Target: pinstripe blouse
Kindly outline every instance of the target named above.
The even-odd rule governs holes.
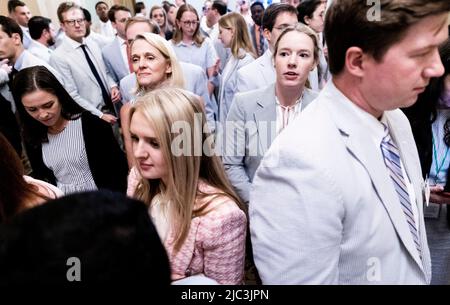
[[[88,162],[82,128],[81,118],[76,120],[69,121],[65,129],[61,132],[57,134],[48,134],[48,138],[49,142],[42,145],[43,160],[45,165],[54,173],[57,183],[57,187],[66,194],[97,190]]]

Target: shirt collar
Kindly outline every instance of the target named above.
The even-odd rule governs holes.
[[[77,49],[78,48],[82,45],[86,43],[85,37],[84,39],[83,37],[82,43],[80,43],[72,39],[66,35],[65,38],[67,42],[73,49]]]
[[[334,96],[341,96],[335,99],[335,103],[339,103],[339,108],[345,109],[349,112],[353,113],[361,126],[364,126],[370,136],[378,147],[385,135],[384,126],[388,126],[387,119],[384,113],[383,114],[380,120],[379,120],[369,113],[365,111],[350,100],[338,89],[337,89],[332,81],[329,83],[330,89],[334,91]]]
[[[178,46],[184,46],[189,47],[190,45],[194,45],[195,43],[195,41],[191,41],[193,42],[189,45],[185,43],[181,40],[178,44],[175,45]]]
[[[24,50],[19,56],[15,62],[14,67],[17,71],[20,71],[22,67],[24,59],[25,53],[26,52],[28,51],[26,50]]]

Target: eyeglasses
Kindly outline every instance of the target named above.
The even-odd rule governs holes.
[[[207,7],[202,7],[202,11],[208,11],[212,8]]]
[[[85,23],[85,19],[77,19],[73,20],[67,20],[63,22],[71,26],[75,26],[77,22],[80,26],[81,25]]]
[[[196,26],[199,22],[197,21],[180,21],[186,26]]]

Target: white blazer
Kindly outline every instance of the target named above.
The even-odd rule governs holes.
[[[304,111],[275,139],[256,172],[250,197],[249,220],[255,263],[264,284],[429,284],[431,276],[431,266],[423,215],[423,183],[417,150],[408,120],[400,110],[386,111],[385,115],[393,139],[397,143],[406,172],[414,187],[419,221],[417,226],[422,247],[422,260],[417,251],[396,191],[380,153],[361,121],[350,108],[342,107],[343,103],[351,103],[330,81],[324,88],[317,99]]]
[[[78,104],[95,115],[100,117],[104,114],[100,110],[104,104],[102,93],[99,85],[86,60],[85,55],[73,46],[78,43],[72,41],[67,41],[71,38],[65,37],[62,43],[53,53],[50,59],[51,64],[63,77],[65,84],[65,88]],[[84,40],[90,52],[91,59],[94,63],[107,91],[116,85],[110,74],[107,70],[101,54],[100,48],[96,44],[89,40]]]

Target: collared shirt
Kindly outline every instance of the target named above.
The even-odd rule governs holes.
[[[32,41],[32,39],[29,32],[29,28],[28,27],[24,27],[19,25],[22,30],[23,34],[23,45],[25,49],[28,49]]]
[[[182,41],[177,44],[174,43],[173,40],[171,42],[178,59],[180,61],[191,63],[199,66],[205,71],[209,68],[214,66],[216,62],[218,57],[214,48],[213,44],[209,38],[205,38],[205,40],[199,48],[193,41],[189,46]]]
[[[360,122],[361,128],[365,129],[367,134],[373,142],[373,148],[384,165],[384,157],[380,146],[385,135],[384,126],[382,125],[389,126],[384,113],[380,121],[372,115],[362,109],[346,98],[346,102],[342,99],[336,99],[336,102],[340,103],[340,107],[344,107],[354,113],[355,119]],[[408,190],[408,193],[412,208],[417,230],[419,230],[418,207],[417,209],[415,190],[407,174],[402,160],[400,159],[403,177]],[[331,84],[334,90],[339,91],[340,95],[344,95],[332,84]],[[391,133],[391,140],[398,146],[395,139],[393,138]],[[385,169],[389,177],[389,170],[385,168]],[[401,204],[399,198],[399,205]]]
[[[281,133],[285,127],[293,121],[298,115],[301,111],[302,106],[302,102],[303,94],[295,103],[294,105],[290,106],[282,106],[279,101],[277,97],[275,95],[276,103],[276,125],[277,135]]]
[[[119,40],[120,49],[124,63],[127,68],[129,67],[128,55],[127,48],[127,42],[123,39],[121,37],[117,36],[118,42]]]
[[[115,37],[116,33],[116,30],[114,29],[110,20],[109,20],[106,22],[98,21],[92,28],[94,31],[106,37]]]
[[[29,49],[28,47],[28,51],[37,57],[49,63],[51,54],[52,54],[52,50],[46,46],[39,42],[35,40],[34,39],[31,43]]]

